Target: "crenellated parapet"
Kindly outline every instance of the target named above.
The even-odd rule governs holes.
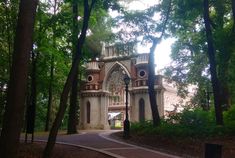
[[[100,70],[99,66],[99,62],[97,61],[92,61],[88,62],[85,64],[86,70],[87,71],[99,71]]]
[[[149,53],[145,53],[143,54],[138,54],[138,56],[137,56],[135,65],[136,67],[148,64],[149,57]]]
[[[131,43],[127,43],[129,44],[118,44],[105,46],[107,45],[103,44],[101,54],[101,59],[104,60],[110,60],[123,58],[133,56],[135,53],[136,55],[136,49],[135,44]]]

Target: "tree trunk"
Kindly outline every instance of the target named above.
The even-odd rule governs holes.
[[[149,72],[148,75],[148,90],[150,102],[151,109],[152,113],[153,123],[154,126],[158,126],[160,123],[160,117],[159,113],[158,108],[156,97],[154,85],[155,85],[155,69],[154,56],[154,52],[156,47],[158,43],[155,39],[150,50],[149,60],[148,67]]]
[[[12,48],[12,41],[13,43],[12,39],[12,35],[10,29],[10,23],[11,19],[9,17],[9,8],[6,0],[5,3],[5,7],[6,21],[5,25],[7,33],[7,37],[8,51],[9,55],[8,59],[9,65],[9,73],[11,70],[11,64],[12,56],[11,58],[12,51],[11,46]]]
[[[2,128],[3,116],[5,104],[6,98],[6,93],[4,89],[4,83],[2,84],[1,82],[0,87],[0,128]]]
[[[229,62],[231,54],[227,47],[225,45],[224,47],[223,41],[220,41],[221,44],[218,44],[217,49],[219,50],[218,57],[220,59],[218,63],[218,78],[220,82],[221,94],[222,94],[221,99],[221,105],[225,106],[226,108],[230,107],[231,98],[230,97],[230,91],[228,83],[229,69]],[[215,0],[216,19],[215,17],[216,26],[215,30],[219,32],[223,30],[224,30],[224,22],[225,10],[225,5],[223,2],[223,0],[217,0],[216,2]]]
[[[37,0],[21,0],[20,3],[18,19],[16,31],[16,35],[14,44],[14,48],[12,64],[12,69],[10,74],[10,78],[7,96],[7,100],[6,109],[4,116],[3,126],[1,134],[0,145],[0,156],[6,158],[12,158],[16,157],[19,143],[20,132],[22,127],[25,101],[27,85],[28,65],[30,56],[30,52],[32,47],[32,40],[34,24],[34,20],[36,11],[37,4]]]
[[[235,32],[235,0],[231,0],[232,2],[232,12],[233,14],[232,13],[233,17],[233,35]]]
[[[51,58],[50,69],[50,79],[49,83],[48,96],[48,100],[47,113],[46,118],[45,131],[49,131],[50,122],[51,114],[52,102],[52,98],[53,92],[52,94],[53,89],[52,84],[53,84],[54,76],[54,57],[52,54]]]
[[[70,102],[69,113],[67,134],[73,134],[77,133],[77,127],[78,119],[77,112],[78,106],[77,102],[78,88],[78,72],[77,70],[75,77],[73,81],[71,93],[70,98]],[[73,60],[74,60],[75,55],[77,51],[76,49],[76,45],[78,32],[78,19],[77,21],[78,13],[78,2],[77,0],[73,0],[73,5],[72,9],[73,15],[73,29],[72,27],[73,33],[73,39],[72,44],[73,42],[73,51],[72,49],[73,55]]]
[[[78,74],[76,71],[75,77],[72,84],[72,88],[71,92],[70,101],[69,113],[68,120],[68,129],[67,134],[76,134],[77,132],[77,127],[78,119],[77,112],[78,106],[77,102],[78,88],[77,89],[78,85]]]
[[[151,37],[153,43],[151,48],[150,49],[149,59],[148,68],[149,73],[148,74],[148,91],[149,95],[150,103],[152,114],[153,122],[153,126],[158,126],[160,123],[160,117],[158,109],[157,101],[156,96],[154,85],[155,85],[155,69],[154,56],[154,52],[156,48],[156,47],[160,42],[165,32],[167,21],[168,21],[171,10],[172,0],[169,0],[169,4],[168,7],[166,11],[165,20],[164,20],[162,29],[161,34],[159,38],[153,37]]]
[[[34,129],[35,123],[36,104],[37,95],[36,88],[36,72],[37,58],[37,54],[33,49],[32,52],[32,62],[31,79],[31,87],[30,85],[31,90],[30,97],[30,101],[27,108],[26,119],[26,133],[31,133],[32,135],[32,139],[31,141],[33,142]]]
[[[60,127],[67,105],[66,105],[68,97],[68,94],[71,88],[73,80],[75,77],[76,73],[78,69],[78,65],[80,61],[80,59],[82,55],[82,47],[85,41],[86,36],[86,32],[88,28],[88,24],[90,16],[90,14],[95,2],[95,0],[92,0],[90,7],[89,6],[88,0],[84,0],[84,11],[83,24],[81,34],[78,40],[77,45],[77,50],[78,50],[73,61],[72,66],[69,73],[62,92],[60,99],[60,104],[59,109],[49,135],[47,144],[45,149],[43,155],[44,158],[50,158],[52,150],[54,146],[55,142],[59,127]]]
[[[54,69],[54,56],[52,53],[51,57],[50,70],[50,79],[49,83],[48,98],[47,114],[46,118],[45,131],[49,131],[50,122],[51,116],[52,103],[53,97],[53,91]],[[56,28],[54,24],[52,27],[53,37],[52,36],[53,40],[53,47],[56,48],[56,37],[55,32]],[[56,15],[56,13],[58,9],[58,1],[56,0],[54,0],[53,11],[53,15]]]
[[[219,125],[223,125],[223,119],[221,103],[221,93],[220,84],[217,75],[216,65],[215,56],[215,52],[213,44],[213,40],[211,28],[210,24],[209,11],[209,4],[208,0],[204,0],[204,21],[205,25],[207,42],[208,48],[208,54],[210,69],[212,86],[213,90],[214,98],[214,103],[216,119],[216,124]]]

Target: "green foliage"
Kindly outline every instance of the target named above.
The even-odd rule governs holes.
[[[179,137],[184,137],[203,138],[221,135],[234,135],[235,129],[235,107],[234,105],[231,109],[225,112],[225,125],[223,126],[217,126],[215,122],[214,111],[214,110],[209,111],[205,111],[201,109],[197,108],[192,110],[187,109],[185,110],[181,113],[176,114],[166,119],[162,119],[161,124],[157,127],[152,126],[152,122],[151,121],[147,121],[142,123],[131,123],[131,132],[136,134],[139,135],[162,135],[162,136],[174,138]]]
[[[35,131],[40,131],[44,130],[45,126],[46,118],[46,110],[47,110],[46,106],[47,101],[45,98],[43,101],[42,97],[44,97],[40,95],[39,97],[38,95],[38,97],[40,101],[38,103],[37,101],[36,111],[35,126]]]
[[[173,37],[176,37],[176,41],[173,46],[171,56],[173,60],[173,64],[166,69],[166,75],[178,82],[177,84],[180,93],[185,93],[188,84],[193,84],[198,85],[198,94],[196,94],[196,99],[194,99],[194,104],[201,105],[201,101],[203,97],[201,92],[211,86],[207,83],[210,79],[210,73],[208,65],[206,42],[206,38],[204,26],[202,0],[194,0],[190,1],[184,0],[175,0],[173,2],[172,13],[170,17],[170,22],[168,26],[169,31]],[[234,25],[231,4],[228,0],[224,1],[220,0],[210,1],[210,20],[214,42],[213,44],[216,52],[216,60],[219,80],[220,80],[223,97],[225,104],[229,104],[231,97],[234,98],[234,81],[235,71],[233,62],[230,61],[234,59],[235,52],[234,54],[234,31],[233,29]],[[233,104],[233,99],[231,101]]]
[[[18,1],[13,0],[11,1],[1,1],[0,4],[0,19],[1,23],[0,24],[0,128],[2,124],[2,119],[4,111],[6,100],[6,88],[8,83],[11,66],[11,60],[13,49],[13,42],[15,34],[15,30],[17,18],[18,10]]]
[[[73,49],[72,43],[77,43],[78,36],[72,37],[73,26],[72,1],[56,2],[60,4],[55,4],[56,1],[51,1],[49,2],[40,2],[40,6],[38,10],[36,18],[34,38],[35,44],[35,49],[38,53],[37,59],[37,71],[36,75],[37,81],[37,99],[36,122],[35,124],[36,130],[44,130],[45,126],[47,109],[48,105],[48,91],[50,84],[52,85],[52,106],[50,122],[50,126],[54,120],[56,114],[58,109],[59,101],[62,90],[72,62],[72,53]],[[88,58],[92,58],[96,56],[101,50],[101,41],[108,41],[112,35],[111,28],[112,24],[112,20],[109,16],[107,10],[102,7],[103,2],[98,4],[97,4],[91,15],[91,19],[89,24],[89,28],[91,32],[91,35],[87,37],[87,41],[83,49],[83,58],[80,64],[82,65],[84,61]],[[83,17],[83,1],[79,1],[78,10],[78,16]],[[61,128],[65,129],[67,126],[67,119],[68,115],[66,111],[64,120]],[[78,33],[81,29],[83,21],[82,18],[78,22],[77,27]],[[53,72],[53,79],[52,84],[51,80],[50,70],[53,62],[54,67]]]
[[[228,134],[234,134],[235,132],[235,105],[233,105],[229,110],[224,112],[224,120],[226,131]]]

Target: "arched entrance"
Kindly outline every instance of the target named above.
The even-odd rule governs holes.
[[[110,125],[111,128],[122,128],[123,126],[123,121],[125,117],[125,105],[126,101],[125,94],[125,85],[123,80],[124,74],[128,74],[127,73],[124,69],[124,67],[120,64],[115,64],[111,69],[109,73],[108,74],[106,82],[106,89],[109,93],[108,100],[108,121]]]
[[[126,103],[125,85],[123,79],[126,73],[131,79],[129,86],[128,103],[129,120],[132,122],[138,122],[144,120],[151,120],[151,110],[149,102],[147,82],[148,70],[148,62],[149,54],[138,54],[128,52],[131,49],[125,49],[120,52],[118,48],[114,46],[109,46],[102,49],[101,58],[86,63],[85,77],[81,88],[80,111],[80,128],[85,129],[108,129],[111,127],[118,128],[122,128],[123,124],[123,121],[126,117],[125,109],[126,109],[125,103]],[[160,93],[156,95],[159,107],[159,111],[163,114],[163,104],[162,100],[163,96],[161,77],[157,78],[156,76],[155,90]],[[90,104],[90,108],[88,105],[88,100]]]

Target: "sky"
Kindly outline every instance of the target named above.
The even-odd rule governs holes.
[[[158,72],[166,66],[170,65],[171,61],[172,61],[170,57],[171,51],[171,45],[174,43],[175,39],[171,38],[167,38],[169,39],[163,39],[162,41],[157,47],[155,51],[155,56],[156,72]],[[131,10],[136,10],[138,7],[138,10],[143,10],[153,5],[158,3],[158,0],[134,0],[133,2],[129,3],[127,7]],[[138,53],[148,53],[151,45],[144,46],[138,45],[137,48]]]
[[[168,39],[161,40],[163,41],[156,47],[155,52],[155,60],[156,68],[156,72],[158,72],[164,68],[165,66],[169,66],[171,62],[172,61],[170,57],[171,51],[171,46],[174,42],[176,40],[172,38],[168,38]],[[138,45],[137,48],[138,53],[149,53],[150,44],[149,46],[144,46]]]

